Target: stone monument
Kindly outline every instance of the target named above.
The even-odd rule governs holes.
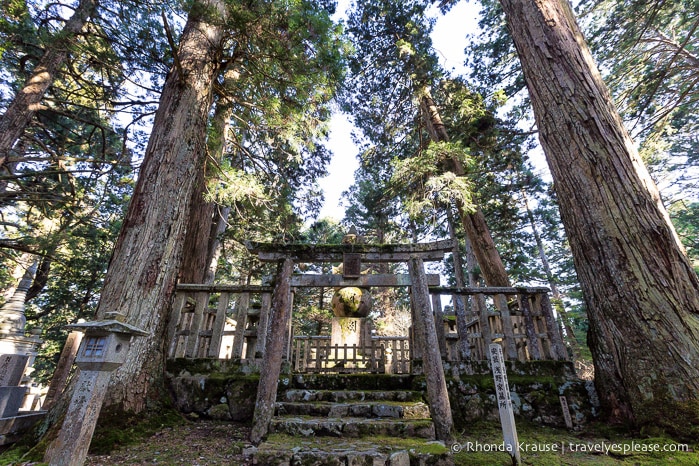
[[[12,296],[0,309],[0,445],[14,441],[15,437],[34,423],[44,414],[40,411],[19,413],[23,406],[33,409],[41,406],[39,401],[27,396],[32,381],[28,377],[39,346],[42,342],[35,331],[31,336],[25,335],[25,329],[26,319],[24,313],[26,296],[36,272],[37,265],[35,261],[26,271]]]
[[[344,361],[348,359],[354,359],[358,356],[366,342],[368,326],[366,317],[372,308],[372,300],[371,295],[367,289],[355,287],[345,287],[336,291],[331,302],[334,315],[332,320],[331,339],[331,358],[339,360],[334,364],[343,364],[347,369],[351,363]],[[335,353],[332,348],[339,347]],[[350,350],[351,346],[357,349]]]

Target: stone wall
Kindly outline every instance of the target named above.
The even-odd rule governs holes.
[[[582,426],[597,416],[599,405],[592,381],[581,380],[575,374],[573,363],[561,361],[539,361],[523,363],[516,361],[507,361],[507,367],[510,392],[515,415],[535,423],[565,428],[566,426],[559,397],[565,395],[574,427]],[[445,372],[452,411],[456,428],[467,428],[470,423],[479,420],[499,420],[494,382],[487,363],[483,362],[465,364],[453,364],[445,363]]]
[[[254,361],[242,365],[240,361],[224,360],[192,360],[178,359],[168,361],[168,377],[178,411],[193,417],[201,417],[224,420],[251,421],[253,413],[258,382],[259,366]],[[536,423],[560,427],[566,427],[559,396],[566,396],[574,426],[581,426],[596,416],[598,405],[592,382],[578,379],[575,375],[572,363],[557,361],[543,361],[523,363],[509,361],[508,374],[512,401],[516,416]],[[464,429],[476,420],[491,420],[499,422],[494,383],[486,362],[463,364],[445,363],[445,374],[456,429]],[[331,376],[334,380],[326,380],[325,384],[331,383],[324,389],[352,389],[354,379],[361,377],[377,380],[375,389],[392,390],[386,376],[352,374]],[[283,370],[278,390],[290,388],[307,388],[315,385],[328,376],[316,375],[291,375],[287,365]],[[417,390],[425,390],[424,376],[418,374],[410,376],[405,375],[393,377],[411,378],[410,385]],[[419,361],[414,365],[419,373]]]

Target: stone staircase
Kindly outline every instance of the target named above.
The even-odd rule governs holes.
[[[410,375],[345,374],[326,374],[322,375],[296,375],[288,379],[288,385],[279,389],[276,414],[271,423],[269,437],[254,453],[254,464],[274,466],[311,465],[317,466],[334,465],[340,466],[379,465],[383,466],[442,465],[452,464],[448,451],[442,443],[434,441],[434,428],[427,405],[423,402],[423,391]]]

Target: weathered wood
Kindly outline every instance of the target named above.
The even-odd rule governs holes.
[[[250,297],[249,293],[241,293],[236,300],[236,328],[234,338],[231,359],[238,359],[242,358],[243,352],[245,328],[247,323],[247,316],[249,307]]]
[[[333,274],[299,274],[291,276],[291,287],[348,287],[352,286],[361,287],[392,287],[411,286],[410,276],[405,274],[371,274],[361,275],[355,279],[346,278],[341,275]],[[427,275],[428,284],[431,286],[439,285],[440,277],[437,273]]]
[[[204,312],[208,306],[209,294],[204,292],[201,292],[196,294],[194,313],[192,319],[186,346],[185,357],[190,358],[194,358],[198,356],[197,351],[198,351],[199,337]]]
[[[168,357],[176,357],[176,353],[179,337],[177,333],[178,327],[182,315],[182,311],[187,301],[187,294],[182,292],[177,292],[170,312],[168,325],[166,333],[166,339],[169,343]]]
[[[224,328],[225,328],[227,310],[230,298],[230,293],[225,292],[220,294],[218,299],[217,308],[212,330],[211,343],[209,348],[208,357],[213,358],[219,358]]]
[[[408,268],[413,284],[411,288],[412,294],[412,300],[415,304],[414,323],[416,333],[421,334],[421,339],[424,343],[423,364],[427,386],[427,395],[430,412],[435,428],[436,439],[446,442],[450,440],[453,423],[450,405],[436,331],[434,320],[430,304],[429,292],[422,259],[418,256],[412,256],[408,262]]]
[[[358,278],[361,273],[361,254],[355,253],[343,253],[343,266],[342,275],[346,278]]]
[[[288,258],[279,263],[275,283],[272,299],[272,305],[269,328],[267,334],[266,347],[263,358],[250,438],[251,443],[257,445],[266,437],[275,408],[277,386],[281,369],[283,351],[287,333],[288,323],[291,317],[290,288],[290,278],[293,268],[293,261]]]
[[[56,368],[51,379],[51,381],[42,409],[49,410],[53,405],[66,387],[68,378],[72,368],[84,332],[76,331],[72,331],[68,336],[65,344],[63,348]]]
[[[442,308],[440,297],[439,295],[432,295],[431,297],[437,340],[442,359],[447,359],[447,350],[444,323],[444,314]]]
[[[272,292],[272,287],[264,285],[238,285],[216,284],[181,284],[183,283],[177,285],[177,291],[205,291],[211,293],[227,292],[232,293],[242,293],[246,292],[251,293],[257,293]]]
[[[429,290],[431,294],[441,294],[446,295],[450,294],[461,295],[476,295],[480,294],[489,295],[494,295],[498,294],[511,295],[525,293],[532,294],[547,293],[551,290],[546,287],[464,287],[462,288],[454,287],[429,286]]]
[[[257,327],[257,336],[255,352],[255,358],[262,358],[265,351],[268,327],[270,312],[272,295],[269,293],[263,293],[261,296],[261,305],[260,316]]]
[[[490,318],[485,301],[485,296],[482,294],[475,294],[471,299],[471,303],[478,317],[481,331],[481,337],[484,343],[484,352],[486,352],[488,358],[490,357],[487,351],[487,346],[492,340],[492,333],[490,323]]]
[[[538,360],[542,360],[538,335],[536,331],[535,325],[529,300],[529,295],[524,294],[520,296],[520,307],[522,312],[528,344],[527,346],[529,355],[531,359]]]
[[[500,316],[504,338],[506,355],[509,360],[517,360],[518,354],[514,335],[513,324],[506,297],[502,294],[496,294],[493,298],[496,308],[500,312]]]
[[[559,360],[567,360],[568,356],[566,348],[563,342],[559,327],[556,322],[553,313],[551,303],[547,294],[542,294],[539,296],[540,302],[541,310],[545,323],[548,337],[552,347],[552,358]]]
[[[246,242],[246,246],[251,253],[256,253],[262,262],[274,262],[288,257],[298,262],[342,262],[344,253],[350,253],[361,254],[361,262],[406,262],[412,254],[417,254],[425,261],[443,260],[445,252],[451,251],[452,245],[451,240],[445,240],[430,243],[414,244],[386,244],[382,245],[362,244],[318,244],[314,245],[293,243],[285,244]]]
[[[284,343],[283,352],[283,360],[289,361],[291,357],[291,347],[293,336],[292,320],[290,317],[287,322],[286,334]],[[295,297],[295,292],[292,290],[290,290],[289,303],[289,308],[291,313],[293,309],[293,305]]]

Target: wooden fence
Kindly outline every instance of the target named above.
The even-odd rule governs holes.
[[[410,360],[409,339],[405,337],[390,337],[386,336],[372,337],[368,345],[363,346],[351,345],[332,345],[329,336],[295,336],[292,354],[292,366],[295,372],[328,373],[342,373],[365,372],[404,374],[410,372]]]
[[[507,359],[524,361],[569,359],[545,288],[458,288],[430,287],[442,358],[449,361],[468,360],[478,361],[488,359],[487,346],[492,341],[499,342]],[[265,349],[265,336],[271,309],[271,288],[263,286],[231,286],[179,285],[172,311],[172,317],[168,331],[170,346],[168,354],[169,358],[212,358],[251,359],[260,358]],[[361,347],[330,346],[330,337],[321,336],[305,337],[293,337],[289,327],[287,343],[283,354],[295,370],[301,372],[377,372],[410,373],[410,358],[421,358],[421,353],[408,336],[392,337],[372,337],[370,343]],[[458,299],[463,299],[463,312],[459,315],[442,317],[439,295],[451,295],[454,302]]]

